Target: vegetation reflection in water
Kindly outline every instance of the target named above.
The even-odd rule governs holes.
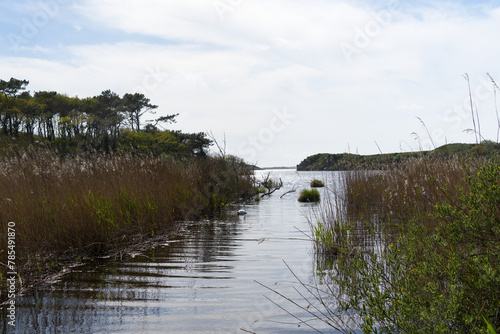
[[[289,171],[275,171],[276,179],[283,177],[284,187],[270,197],[265,197],[257,204],[245,206],[249,214],[245,216],[230,215],[225,221],[195,221],[185,224],[175,240],[168,240],[156,247],[120,261],[112,259],[95,261],[79,268],[59,282],[38,290],[20,300],[18,333],[39,333],[56,328],[63,332],[81,327],[83,332],[159,333],[166,331],[178,333],[209,332],[239,332],[243,329],[253,332],[303,332],[304,326],[298,327],[286,313],[273,303],[283,306],[285,302],[255,282],[279,288],[285,294],[292,293],[299,283],[283,262],[291,266],[300,279],[306,282],[315,282],[314,261],[311,242],[302,234],[308,230],[307,218],[318,205],[309,203],[305,204],[297,203],[297,192],[292,192],[280,197],[292,189],[308,188],[313,173],[317,178],[325,179],[327,174]],[[304,313],[297,309],[299,316]]]

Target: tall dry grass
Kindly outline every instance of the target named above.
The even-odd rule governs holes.
[[[357,171],[347,174],[342,185],[346,192],[346,197],[343,206],[347,217],[363,218],[376,212],[382,218],[402,224],[416,214],[424,216],[434,210],[435,204],[445,201],[453,202],[457,200],[459,196],[458,188],[466,187],[464,180],[465,174],[462,162],[456,157],[445,159],[426,157],[419,157],[393,166],[383,171],[378,172],[364,171]],[[468,161],[472,169],[481,162],[477,159]]]
[[[458,189],[466,187],[464,180],[465,175],[462,162],[456,157],[441,159],[424,156],[417,158],[413,158],[403,163],[389,165],[383,170],[377,171],[355,168],[340,174],[323,203],[317,224],[312,222],[311,226],[316,242],[318,253],[333,254],[338,252],[341,247],[370,247],[373,243],[373,237],[386,239],[390,243],[390,236],[396,233],[396,229],[407,222],[417,214],[421,219],[421,224],[433,224],[432,219],[426,219],[426,215],[434,210],[437,203],[457,201],[459,194]]]
[[[415,223],[414,217],[418,217],[418,224],[425,226],[429,230],[435,227],[436,221],[429,216],[435,211],[436,204],[455,203],[460,199],[460,189],[467,190],[468,186],[465,181],[466,171],[473,173],[483,161],[479,158],[468,160],[466,170],[463,162],[456,157],[442,159],[423,156],[419,158],[410,159],[406,162],[394,164],[383,170],[376,171],[359,169],[343,172],[333,184],[333,188],[328,189],[329,194],[323,202],[317,221],[310,221],[319,266],[323,263],[332,264],[332,257],[342,252],[352,253],[359,251],[366,251],[381,254],[385,251],[385,247],[393,242],[395,237],[406,225]]]
[[[210,158],[195,160],[188,163],[149,156],[91,154],[64,158],[48,150],[28,150],[20,154],[13,154],[0,160],[0,247],[1,274],[6,273],[7,229],[8,222],[14,222],[16,234],[16,266],[21,276],[45,269],[46,265],[59,259],[89,256],[106,253],[145,238],[173,230],[177,221],[210,216],[251,191],[253,184],[252,176],[247,173],[243,163],[223,158]]]
[[[333,194],[317,224],[311,223],[317,252],[317,269],[323,280],[323,286],[304,285],[306,302],[316,307],[314,312],[308,304],[302,310],[309,312],[311,319],[317,318],[342,332],[348,333],[358,328],[366,332],[486,332],[487,324],[498,327],[500,318],[498,286],[500,279],[499,262],[500,164],[498,158],[483,158],[475,156],[461,160],[457,158],[443,159],[421,157],[382,171],[360,171],[345,172],[332,190]]]

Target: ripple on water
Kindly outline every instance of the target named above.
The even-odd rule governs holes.
[[[274,171],[272,178],[282,178],[285,186],[270,197],[262,200],[258,204],[245,206],[248,214],[244,216],[235,215],[226,221],[203,221],[186,223],[177,239],[136,255],[122,262],[111,260],[99,260],[77,269],[52,286],[44,286],[21,298],[18,302],[16,333],[163,333],[167,332],[178,333],[241,333],[241,328],[256,332],[291,333],[296,329],[303,332],[303,328],[288,324],[295,321],[263,295],[281,304],[289,306],[255,281],[291,294],[298,283],[283,261],[287,263],[301,279],[308,283],[312,281],[314,267],[310,241],[298,230],[308,232],[307,217],[316,206],[299,204],[296,199],[301,188],[307,187],[312,178],[329,179],[330,175],[323,173],[298,173],[294,171]],[[298,192],[279,197],[292,188],[296,188]]]

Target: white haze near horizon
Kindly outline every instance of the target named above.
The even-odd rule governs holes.
[[[500,27],[500,1],[423,1],[251,0],[73,0],[23,0],[0,2],[0,79],[7,80],[11,77],[30,80],[30,91],[53,90],[72,96],[95,96],[107,88],[120,94],[142,92],[160,107],[155,115],[146,115],[145,120],[179,112],[178,122],[169,128],[192,132],[212,132],[222,146],[225,138],[227,153],[236,155],[261,166],[293,166],[309,155],[317,153],[350,153],[371,154],[418,150],[455,142],[475,142],[475,135],[463,131],[473,127],[464,72],[469,74],[474,105],[480,118],[481,134],[485,139],[497,141],[498,122],[495,107],[495,92],[487,73],[500,82],[498,63],[500,47],[496,37]]]

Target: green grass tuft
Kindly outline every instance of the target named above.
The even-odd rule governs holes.
[[[314,188],[324,187],[325,186],[323,181],[317,179],[313,179],[310,184],[311,187]]]
[[[316,189],[303,189],[298,199],[299,202],[319,202],[320,200],[320,194],[318,190]]]

